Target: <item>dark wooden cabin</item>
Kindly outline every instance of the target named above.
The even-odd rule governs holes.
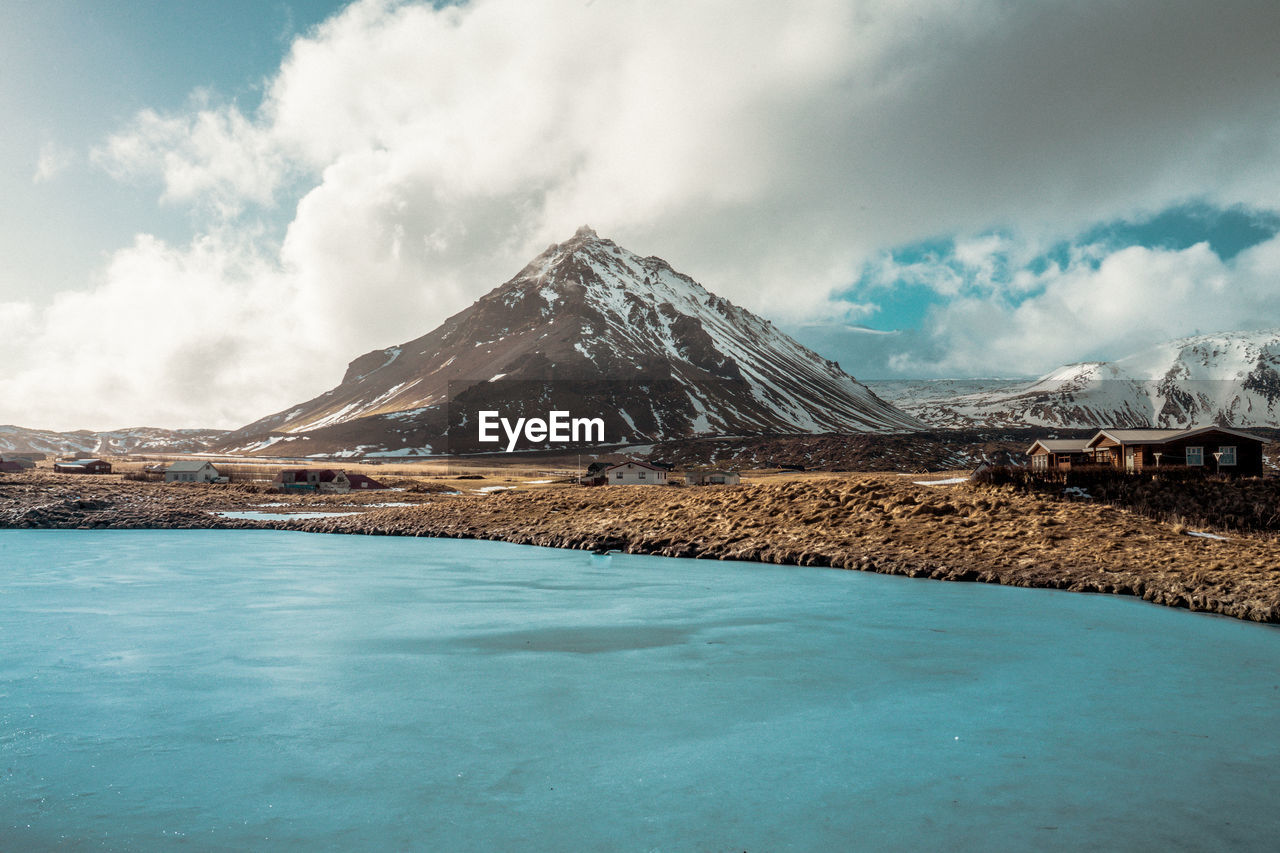
[[[1103,429],[1088,441],[1087,450],[1092,456],[1094,464],[1110,466],[1131,473],[1168,468],[1198,469],[1210,473],[1219,473],[1243,476],[1261,476],[1263,472],[1263,440],[1247,432],[1230,428],[1212,426],[1186,429]]]
[[[1039,439],[1026,451],[1031,460],[1032,471],[1069,470],[1074,466],[1092,463],[1091,454],[1086,450],[1090,439]]]
[[[103,460],[97,459],[78,459],[70,461],[54,462],[54,473],[91,474],[109,474],[113,471],[111,464]]]

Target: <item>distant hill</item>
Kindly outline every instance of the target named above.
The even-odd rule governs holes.
[[[87,430],[64,432],[32,429],[9,425],[0,425],[0,458],[6,453],[41,453],[51,455],[105,456],[132,453],[201,453],[209,450],[225,436],[225,431],[200,429],[172,430],[146,427],[94,432]]]

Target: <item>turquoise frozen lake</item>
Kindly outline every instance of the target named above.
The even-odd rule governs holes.
[[[0,531],[0,850],[190,849],[195,850],[814,850],[1275,849],[1280,826],[1280,630],[1117,598],[906,579],[831,570],[581,553],[472,541],[326,536],[273,531]]]

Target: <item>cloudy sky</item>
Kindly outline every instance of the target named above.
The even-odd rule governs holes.
[[[1005,0],[810,0],[479,0],[443,6],[390,0],[187,3],[0,0],[6,23],[0,30],[0,198],[0,422],[42,428],[235,427],[332,387],[355,355],[417,337],[515,273],[531,256],[585,224],[642,254],[658,254],[711,289],[775,321],[859,377],[1032,375],[1068,361],[1122,356],[1147,344],[1195,332],[1280,327],[1280,3],[1159,0],[1009,2]]]

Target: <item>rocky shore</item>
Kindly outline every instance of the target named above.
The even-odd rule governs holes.
[[[1217,531],[1217,538],[1109,505],[1018,493],[1011,489],[962,483],[919,484],[912,477],[855,474],[826,476],[732,487],[684,488],[552,488],[467,496],[430,494],[268,495],[231,487],[189,487],[41,475],[16,476],[0,485],[0,528],[275,528],[331,533],[489,539],[553,547],[855,569],[919,577],[1131,595],[1156,603],[1262,622],[1280,622],[1280,545],[1274,536]],[[358,514],[304,519],[239,520],[215,514],[228,510],[354,512]],[[410,506],[378,506],[392,501]]]

